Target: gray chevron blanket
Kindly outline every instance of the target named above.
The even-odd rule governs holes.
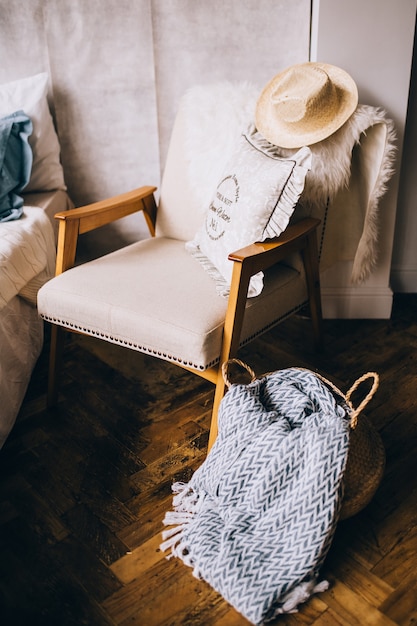
[[[295,612],[299,604],[328,586],[326,581],[318,582],[319,571],[332,541],[342,497],[343,476],[347,458],[349,435],[347,407],[337,403],[333,394],[312,372],[292,368],[271,373],[246,385],[232,385],[222,401],[219,413],[219,435],[205,461],[195,473],[188,484],[174,483],[173,511],[166,513],[164,524],[171,527],[163,532],[161,548],[193,568],[194,575],[205,580],[253,624],[261,624],[282,613]]]

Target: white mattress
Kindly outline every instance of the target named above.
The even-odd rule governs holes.
[[[43,342],[43,323],[36,311],[36,296],[38,289],[54,274],[56,234],[53,215],[73,206],[65,191],[55,191],[25,195],[24,216],[15,222],[0,223],[0,426],[0,449],[14,424],[29,383],[32,372],[41,351]]]

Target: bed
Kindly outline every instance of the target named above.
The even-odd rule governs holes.
[[[2,447],[14,424],[27,389],[32,372],[43,346],[43,323],[37,314],[36,301],[37,291],[54,273],[56,246],[56,236],[53,223],[53,216],[56,212],[69,209],[72,205],[66,192],[62,190],[25,195],[24,211],[21,219],[0,224],[0,259],[0,263],[0,448]]]
[[[48,91],[49,77],[45,72],[0,86],[0,177],[0,449],[14,425],[27,389],[33,369],[42,349],[43,341],[43,323],[38,315],[36,305],[37,290],[54,274],[56,249],[56,229],[53,217],[55,213],[72,207],[66,188],[60,157],[60,145],[48,104]],[[26,119],[28,132],[24,139],[25,158],[30,158],[30,165],[27,169],[27,179],[10,182],[23,168],[15,167],[17,158],[24,159],[17,151],[19,132],[11,139],[12,132],[19,131],[20,127],[10,125],[10,117],[15,121]]]

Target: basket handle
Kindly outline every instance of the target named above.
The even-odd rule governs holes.
[[[361,412],[369,402],[375,393],[379,385],[379,375],[375,372],[369,372],[359,377],[351,387],[346,394],[346,400],[349,405],[353,410],[353,412],[351,415],[351,420],[350,424],[352,429],[356,428],[357,422],[358,417]],[[371,388],[369,392],[355,410],[351,401],[351,397],[354,392],[359,386],[363,382],[369,378],[374,378],[373,383]]]
[[[345,395],[333,383],[317,372],[313,373],[345,400],[351,410],[350,421],[350,426],[353,430],[356,428],[359,415],[372,398],[378,387],[379,383],[379,375],[375,372],[370,372],[366,373],[357,379]],[[354,393],[361,383],[368,379],[373,377],[374,381],[370,390],[367,395],[358,406],[356,409],[353,405],[351,399],[352,394]]]
[[[232,383],[231,383],[228,377],[228,369],[230,364],[236,364],[240,366],[244,369],[250,374],[252,383],[256,378],[255,372],[250,368],[247,364],[240,360],[235,358],[224,361],[221,368],[223,379],[229,389]]]
[[[317,372],[312,372],[319,378],[345,400],[351,410],[350,421],[350,427],[355,430],[359,415],[372,398],[376,391],[379,385],[379,375],[375,372],[367,372],[357,379],[345,395],[338,389],[336,385]],[[239,359],[234,358],[223,362],[221,369],[224,382],[228,388],[232,385],[228,377],[228,366],[233,363],[239,365],[250,374],[252,383],[256,378],[256,374],[248,365]],[[360,384],[370,378],[374,378],[373,383],[369,392],[359,405],[355,408],[352,403],[351,398],[352,394],[356,391]],[[305,368],[296,368],[305,371],[311,371]]]

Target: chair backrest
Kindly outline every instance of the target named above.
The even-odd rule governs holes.
[[[186,152],[186,139],[184,123],[184,108],[180,106],[174,125],[170,140],[161,186],[156,228],[156,235],[187,241],[192,239],[202,223],[205,207],[199,206],[195,191],[195,187],[191,184],[189,172],[189,163]]]
[[[340,261],[354,261],[352,279],[354,283],[367,277],[374,264],[377,247],[377,204],[392,173],[392,163],[395,152],[392,123],[381,109],[359,104],[357,110],[341,128],[329,138],[310,147],[313,153],[312,168],[306,178],[304,190],[291,219],[294,222],[308,215],[321,219],[321,226],[318,233],[322,272]],[[162,183],[156,234],[186,241],[192,240],[200,227],[228,161],[232,158],[239,137],[253,121],[259,89],[246,83],[226,82],[194,87],[183,96],[173,130]],[[298,254],[287,262],[299,271],[301,264]],[[282,150],[283,158],[288,155]]]
[[[161,185],[156,234],[186,241],[192,239],[201,225],[222,173],[234,150],[241,133],[245,131],[254,118],[255,104],[259,89],[247,83],[222,82],[214,84],[197,86],[191,89],[182,97],[173,128]]]

